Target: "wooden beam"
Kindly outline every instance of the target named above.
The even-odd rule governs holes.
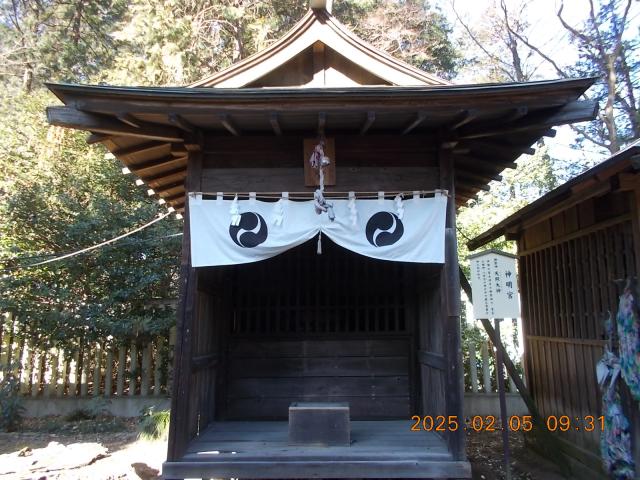
[[[465,141],[464,146],[469,147],[473,153],[474,152],[484,157],[492,158],[494,157],[500,160],[503,160],[511,162],[523,154],[532,155],[536,152],[534,148],[524,146],[510,145],[488,141],[474,140],[476,141]]]
[[[152,176],[153,177],[144,178],[145,183],[155,190],[159,188],[168,183],[172,184],[176,181],[186,178],[186,167],[181,167],[175,169]]]
[[[324,87],[326,83],[325,46],[324,43],[320,41],[316,41],[312,46],[313,56],[313,76],[312,85],[315,87]]]
[[[175,113],[169,113],[168,118],[169,122],[176,127],[184,131],[192,133],[196,131],[196,127],[186,120],[180,115]]]
[[[94,144],[103,142],[112,138],[112,136],[111,135],[96,133],[90,133],[86,138],[86,143],[91,145]]]
[[[440,170],[439,187],[446,190],[452,195],[448,200],[445,228],[445,261],[440,274],[441,301],[440,312],[440,321],[436,325],[441,328],[443,353],[446,366],[444,374],[444,395],[446,415],[464,419],[463,403],[464,395],[462,378],[463,374],[463,368],[461,350],[461,308],[459,266],[457,251],[456,218],[456,206],[454,202],[456,192],[455,171],[453,156],[450,150],[440,149],[438,153]],[[447,432],[446,438],[453,460],[465,460],[465,437],[464,428],[459,430]]]
[[[159,197],[164,199],[167,203],[171,203],[180,200],[184,200],[185,195],[185,191],[180,193],[164,197]]]
[[[367,117],[360,130],[360,135],[365,135],[375,121],[376,117],[375,112],[371,111],[367,112]]]
[[[191,151],[186,144],[182,143],[180,144],[171,144],[171,155],[178,157],[181,157],[187,155],[187,157],[190,151]]]
[[[119,158],[126,157],[133,155],[146,154],[153,151],[164,147],[170,144],[166,142],[162,143],[154,142],[145,142],[147,143],[139,144],[134,146],[122,148],[118,149],[113,152],[114,156]]]
[[[480,173],[476,171],[464,170],[460,170],[456,172],[456,179],[466,179],[472,181],[485,182],[487,183],[491,181],[502,181],[502,176],[498,174],[484,173]]]
[[[452,122],[448,125],[447,130],[455,130],[467,124],[474,120],[478,117],[478,110],[463,110],[457,115]]]
[[[117,115],[116,114],[116,118],[122,122],[135,128],[140,128],[140,125],[138,120],[129,113],[122,113]]]
[[[140,122],[139,128],[135,128],[125,124],[109,116],[83,112],[69,107],[62,107],[56,106],[46,108],[48,122],[52,125],[83,130],[117,136],[128,136],[155,140],[177,142],[182,142],[183,138],[176,129],[160,125]]]
[[[528,132],[534,130],[544,130],[556,125],[566,124],[592,120],[596,116],[598,107],[597,101],[575,101],[559,108],[547,109],[543,111],[531,114],[520,120],[504,125],[497,121],[471,127],[461,130],[459,134],[461,138],[469,139],[489,137],[524,132]]]
[[[319,112],[318,115],[318,136],[322,138],[325,134],[326,120],[326,113],[324,112]]]
[[[460,178],[456,178],[456,184],[470,191],[476,191],[480,190],[488,192],[491,191],[489,185],[476,183],[471,180],[466,179],[464,180]]]
[[[193,335],[197,314],[196,310],[197,306],[198,272],[192,265],[191,258],[191,243],[188,208],[185,204],[185,215],[182,245],[182,252],[180,274],[180,292],[176,326],[177,332],[174,353],[174,362],[175,374],[172,387],[171,402],[171,420],[169,430],[168,453],[168,461],[177,460],[184,454],[191,439],[189,428],[191,424],[189,401],[193,394],[191,373],[193,345],[194,340]],[[196,154],[190,159],[186,189],[190,191],[201,191],[202,167],[202,154]]]
[[[184,187],[185,182],[183,181],[178,181],[171,184],[160,186],[162,187],[156,188],[154,189],[155,193],[159,195],[170,190],[174,189],[178,187]]]
[[[516,169],[518,165],[514,162],[493,162],[473,156],[461,155],[456,155],[454,156],[456,164],[458,164],[467,167],[476,167],[480,170],[491,172],[493,172],[499,169]]]
[[[277,136],[282,136],[282,130],[279,122],[278,115],[276,112],[272,112],[269,118],[271,126],[274,132]]]
[[[513,122],[520,119],[524,117],[528,114],[528,107],[525,106],[521,107],[517,107],[510,111],[507,115],[497,121],[504,124]]]
[[[422,350],[419,351],[418,360],[423,364],[439,370],[446,370],[447,364],[444,355],[437,353]]]
[[[232,135],[236,136],[240,136],[240,132],[233,122],[231,116],[227,114],[222,114],[218,117],[221,123]]]
[[[146,180],[145,175],[149,169],[151,170],[161,166],[173,166],[174,164],[183,163],[186,165],[187,159],[188,157],[185,156],[181,157],[174,157],[173,155],[169,155],[161,158],[151,160],[137,164],[127,165],[130,171]]]
[[[409,133],[417,127],[425,120],[427,116],[426,112],[422,111],[421,111],[416,114],[416,118],[403,130],[401,134],[405,135]]]

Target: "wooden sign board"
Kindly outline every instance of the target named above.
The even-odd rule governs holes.
[[[473,299],[474,315],[476,319],[505,318],[520,318],[520,309],[516,275],[516,256],[493,249],[469,256],[471,271],[471,282]]]
[[[305,186],[310,187],[314,187],[319,186],[319,171],[311,167],[309,160],[313,151],[318,143],[318,138],[312,139],[304,139],[304,164]],[[325,186],[336,186],[335,142],[333,138],[325,138],[324,154],[330,159],[330,164],[324,168],[324,182]]]

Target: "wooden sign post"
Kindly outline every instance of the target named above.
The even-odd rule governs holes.
[[[477,319],[494,319],[494,323],[496,342],[501,342],[500,329],[500,323],[503,318],[516,318],[520,316],[520,311],[517,291],[516,268],[516,256],[496,250],[488,250],[468,257],[471,263],[471,284],[474,310],[474,314]],[[508,433],[509,425],[506,407],[505,385],[503,374],[503,349],[500,345],[496,345],[496,359],[497,379],[500,407],[505,475],[506,480],[511,480],[509,438]]]

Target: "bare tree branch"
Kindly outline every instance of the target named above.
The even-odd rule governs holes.
[[[511,66],[506,62],[505,62],[499,57],[493,54],[487,50],[477,38],[470,28],[462,19],[455,7],[455,0],[451,0],[450,4],[458,20],[461,24],[473,42],[482,50],[484,54],[492,60],[501,65],[506,65],[507,67]]]

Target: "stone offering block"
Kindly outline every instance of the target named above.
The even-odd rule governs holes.
[[[290,404],[289,411],[289,445],[323,446],[350,446],[350,418],[349,403],[298,402]]]

